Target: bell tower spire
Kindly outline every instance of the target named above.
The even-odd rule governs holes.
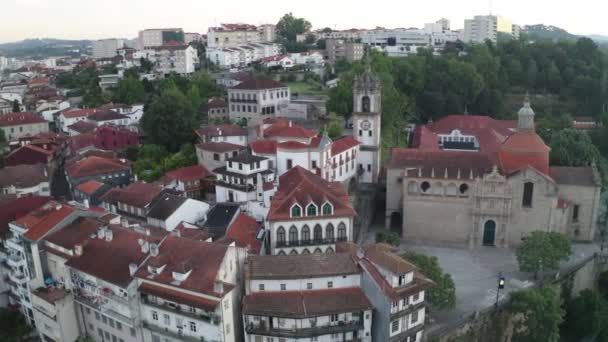
[[[526,93],[523,104],[523,107],[519,110],[518,115],[518,132],[535,132],[535,126],[534,121],[535,113],[531,107],[529,93]]]

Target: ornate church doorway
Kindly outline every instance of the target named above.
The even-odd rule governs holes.
[[[495,246],[495,241],[496,225],[495,221],[491,220],[489,220],[485,222],[484,226],[483,241],[483,245],[488,246]]]

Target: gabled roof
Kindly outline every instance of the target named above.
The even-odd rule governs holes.
[[[76,211],[75,209],[65,204],[54,201],[52,201],[16,221],[16,224],[27,230],[23,236],[29,240],[36,241],[43,237],[61,222],[66,219]]]
[[[44,164],[36,164],[32,165],[26,165],[8,166],[0,170],[0,188],[3,187],[14,186],[17,188],[25,188],[32,187],[44,182],[49,182],[49,178]]]
[[[47,121],[38,116],[34,115],[33,113],[25,112],[18,112],[16,113],[9,113],[4,115],[0,115],[0,127],[6,127],[22,125],[29,124],[43,123],[47,123]]]
[[[279,186],[271,204],[267,219],[271,221],[284,220],[289,220],[291,207],[297,203],[303,208],[302,213],[305,214],[305,207],[310,203],[314,203],[318,209],[317,211],[320,215],[322,205],[327,202],[331,203],[333,211],[332,217],[354,217],[356,213],[351,204],[346,190],[340,182],[329,182],[297,165],[279,178]],[[310,219],[304,215],[298,219]]]
[[[229,244],[234,242],[237,247],[247,248],[248,251],[253,254],[259,254],[261,249],[262,243],[257,237],[260,229],[263,229],[263,224],[258,222],[252,217],[245,214],[241,213],[236,219],[228,228],[225,237],[217,241],[219,243],[225,243]]]
[[[332,145],[331,150],[332,155],[337,155],[345,151],[360,145],[360,143],[355,139],[352,137],[348,136],[333,141]]]
[[[236,151],[246,148],[243,146],[225,142],[210,142],[206,143],[197,145],[201,150],[206,151],[222,153],[232,151]]]
[[[228,249],[227,246],[177,237],[170,235],[163,242],[160,246],[159,255],[149,257],[136,274],[136,277],[148,282],[161,284],[165,287],[181,289],[197,293],[201,293],[216,297],[222,297],[234,286],[231,284],[224,284],[224,293],[222,294],[215,292],[214,283],[219,277],[218,273]],[[148,265],[157,266],[166,265],[161,273],[149,278],[150,274],[148,270]],[[189,276],[185,280],[178,284],[174,283],[174,279],[172,275],[174,271],[184,274],[190,272]]]
[[[586,186],[601,186],[601,182],[591,166],[574,167],[554,166],[550,168],[550,176],[555,180],[557,184],[569,185]]]
[[[163,221],[167,219],[187,201],[187,198],[170,194],[162,194],[152,205],[147,215],[148,218],[157,219]]]
[[[213,174],[204,167],[200,165],[195,165],[193,166],[185,167],[174,170],[166,173],[169,178],[176,179],[183,182],[188,182],[192,181],[201,180],[213,176]]]
[[[77,122],[67,127],[69,129],[82,134],[83,133],[90,133],[94,131],[97,126],[94,124],[90,122],[84,121],[77,121]]]
[[[228,103],[223,99],[218,97],[212,97],[205,105],[204,103],[205,108],[209,109],[216,108],[224,108],[228,107]]]
[[[137,181],[124,188],[114,188],[106,193],[101,198],[102,201],[110,203],[115,203],[119,202],[139,208],[144,208],[154,200],[163,190],[161,186],[153,183],[146,183],[142,181]]]
[[[211,208],[207,214],[207,218],[204,224],[204,228],[208,230],[211,236],[215,239],[223,237],[228,227],[239,211],[240,207],[238,204],[226,203],[218,203]]]
[[[273,155],[277,153],[277,142],[273,140],[257,140],[250,143],[250,147],[253,152],[257,154],[273,154]]]
[[[61,114],[66,118],[72,118],[87,117],[97,111],[97,109],[71,109],[69,110],[65,111]]]
[[[258,292],[247,295],[243,301],[243,314],[261,316],[268,316],[292,318],[302,318],[324,316],[347,312],[353,312],[373,309],[373,306],[360,288],[351,287],[353,288],[343,288],[303,291]]]
[[[17,220],[42,206],[52,200],[52,197],[34,196],[25,196],[0,202],[0,237],[4,237],[9,231],[8,223]]]
[[[285,88],[288,86],[271,78],[265,77],[250,77],[245,80],[239,84],[230,89],[245,90],[259,90],[268,89]]]
[[[87,116],[89,117],[86,118],[91,121],[96,121],[98,122],[114,120],[128,119],[127,115],[120,114],[112,110],[99,110]]]
[[[78,217],[75,221],[63,228],[49,235],[45,240],[50,243],[68,250],[72,250],[78,244],[82,244],[91,237],[92,234],[96,234],[98,228],[105,226],[103,222],[87,217]]]
[[[119,226],[111,225],[107,227],[112,231],[113,236],[111,241],[95,238],[91,239],[83,246],[83,255],[73,257],[68,260],[66,265],[70,267],[123,288],[127,287],[133,278],[130,274],[129,265],[133,263],[140,265],[148,255],[142,252],[138,240],[142,239],[157,243],[160,241],[151,236],[146,235]]]
[[[361,272],[354,259],[349,254],[302,254],[300,255],[268,256],[250,256],[248,259],[248,270],[250,279],[272,279],[276,280],[289,279],[304,279],[357,274]]]
[[[67,167],[66,171],[70,178],[74,178],[97,175],[130,170],[131,166],[126,162],[116,159],[110,159],[92,156],[76,162],[73,164]]]
[[[452,179],[469,179],[482,176],[490,172],[495,164],[485,153],[478,153],[459,151],[446,151],[440,150],[434,151],[404,148],[393,148],[392,153],[391,162],[388,168],[406,168],[415,169],[408,172],[408,177],[435,178],[444,178],[447,170],[447,178]]]
[[[92,195],[96,192],[103,186],[104,186],[104,183],[95,180],[91,180],[80,184],[75,188],[79,191],[88,195]]]
[[[280,123],[275,124],[268,128],[263,131],[263,135],[266,137],[271,137],[294,138],[311,138],[317,136],[317,132],[313,131],[292,123],[288,121],[287,125]]]
[[[247,136],[248,134],[247,130],[237,125],[227,124],[222,124],[220,125],[211,125],[197,129],[195,132],[200,137],[206,136],[207,137],[230,136]]]

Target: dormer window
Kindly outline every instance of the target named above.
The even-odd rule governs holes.
[[[312,204],[309,204],[306,210],[307,214],[307,216],[316,216],[317,214],[317,209],[316,205]]]
[[[295,204],[291,209],[291,217],[301,217],[302,215],[302,208],[297,204]]]
[[[325,215],[332,215],[333,213],[333,209],[332,205],[328,202],[326,202],[322,207],[322,214]]]

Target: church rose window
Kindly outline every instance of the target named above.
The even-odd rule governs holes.
[[[461,194],[465,194],[468,190],[469,189],[468,185],[463,183],[463,184],[460,185],[459,190]]]

